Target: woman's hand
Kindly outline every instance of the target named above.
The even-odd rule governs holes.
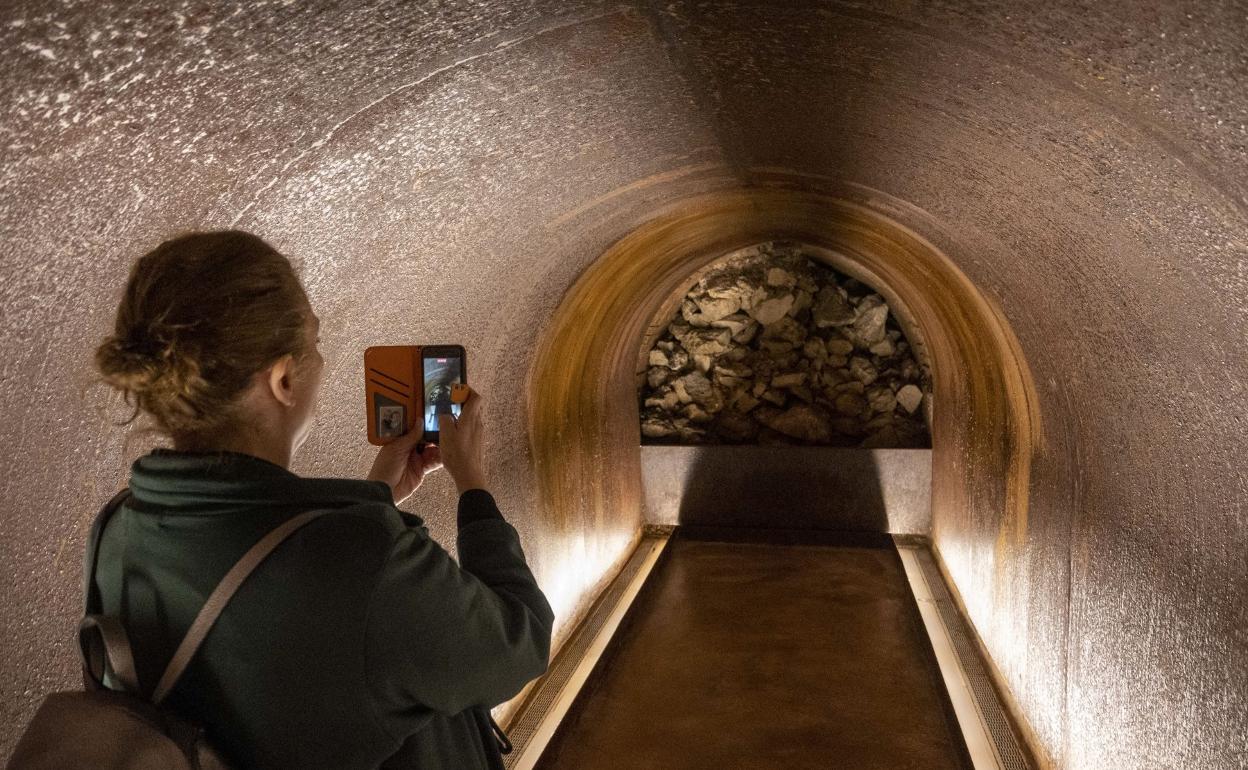
[[[456,418],[449,414],[439,414],[438,419],[442,458],[460,494],[469,489],[486,488],[483,457],[484,440],[481,411],[483,399],[475,390],[468,388],[469,394],[461,409],[461,414]]]
[[[435,444],[427,444],[418,452],[417,447],[423,435],[418,424],[409,432],[393,440],[381,448],[366,480],[385,482],[391,489],[395,505],[401,505],[421,484],[426,474],[442,467],[440,448]]]

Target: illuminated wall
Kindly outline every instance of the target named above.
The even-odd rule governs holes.
[[[1248,752],[1246,441],[1248,249],[1248,22],[1242,3],[631,3],[508,1],[473,3],[18,3],[1,10],[0,220],[4,469],[0,699],[4,753],[42,692],[71,683],[81,544],[89,518],[145,447],[107,424],[123,412],[90,383],[90,351],[109,325],[130,260],[176,230],[236,226],[256,231],[302,262],[329,360],[316,434],[294,465],[304,475],[363,475],[373,454],[363,439],[362,350],[370,344],[455,340],[468,347],[472,378],[489,402],[489,456],[496,490],[557,610],[561,640],[638,534],[636,414],[610,410],[645,328],[667,295],[711,250],[789,226],[826,241],[904,234],[924,250],[863,249],[913,305],[930,305],[931,334],[952,341],[937,380],[933,482],[934,540],[1042,752],[1064,768],[1233,768]],[[711,218],[659,257],[595,261],[675,215],[737,205],[736,222]],[[453,546],[453,486],[440,477],[411,505]],[[560,349],[593,368],[553,377],[549,353]],[[844,202],[865,206],[875,225],[846,229]],[[619,284],[582,293],[608,270],[624,270]],[[941,411],[941,394],[963,394],[965,411]],[[569,312],[596,321],[569,338]]]

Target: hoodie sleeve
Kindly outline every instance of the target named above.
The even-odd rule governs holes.
[[[459,499],[459,564],[421,527],[408,527],[396,536],[370,599],[366,633],[366,662],[370,690],[377,705],[377,713],[394,735],[402,735],[402,723],[432,709],[450,716],[472,706],[492,707],[513,697],[526,683],[547,669],[554,613],[526,563],[515,528],[503,519],[491,495],[481,488],[464,492]]]

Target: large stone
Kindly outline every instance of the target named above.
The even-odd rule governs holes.
[[[759,342],[759,349],[770,355],[778,361],[782,359],[785,355],[792,354],[794,350],[794,343],[786,340],[778,339],[766,339]]]
[[[796,285],[796,277],[788,271],[779,267],[771,267],[766,274],[766,282],[768,285],[786,288],[791,288]]]
[[[731,401],[731,405],[734,410],[743,413],[749,412],[759,404],[760,400],[752,395],[748,389],[742,389]]]
[[[776,388],[790,388],[805,385],[808,375],[803,372],[795,372],[776,375],[771,379],[771,387]]]
[[[794,406],[777,415],[770,417],[764,424],[771,429],[788,436],[810,442],[827,442],[832,436],[831,416],[822,408],[817,405],[803,403]]]
[[[711,327],[727,329],[734,335],[744,330],[753,323],[749,315],[733,312],[710,322]]]
[[[727,274],[707,279],[705,286],[705,296],[715,299],[733,299],[743,306],[758,287],[747,278],[742,276],[734,277]]]
[[[865,391],[865,386],[861,381],[850,379],[836,385],[834,389],[837,394],[849,392],[850,393],[855,393],[859,395],[863,395]]]
[[[697,327],[704,327],[709,326],[711,319],[706,318],[699,310],[697,305],[691,299],[685,299],[682,303],[681,314],[683,319],[692,326]]]
[[[677,427],[677,436],[681,442],[689,444],[703,443],[707,431],[703,428],[686,425]]]
[[[671,376],[671,371],[665,367],[651,367],[647,372],[647,383],[651,389],[659,388],[666,383]]]
[[[739,378],[749,378],[754,374],[753,370],[749,367],[743,364],[728,365],[721,363],[716,369],[716,374],[726,377]]]
[[[868,404],[865,398],[861,395],[850,392],[844,392],[837,396],[835,403],[837,411],[841,414],[852,417],[860,416],[868,410]]]
[[[668,331],[676,340],[681,341],[692,331],[693,327],[682,318],[673,321],[667,326]]]
[[[649,438],[661,438],[670,436],[676,433],[675,427],[668,421],[664,419],[655,417],[648,417],[642,421],[641,428],[642,435]]]
[[[682,412],[691,422],[698,423],[704,423],[712,421],[712,415],[705,411],[695,402],[685,406]]]
[[[839,338],[834,338],[827,341],[826,345],[829,355],[836,356],[848,356],[855,350],[854,345],[850,340]]]
[[[863,357],[855,356],[850,359],[849,366],[849,370],[852,377],[860,382],[864,385],[869,385],[877,379],[878,375],[878,370],[869,360]]]
[[[764,325],[772,324],[785,317],[795,300],[795,296],[791,293],[787,293],[777,296],[769,296],[764,299],[756,300],[748,312],[754,320]]]
[[[820,290],[815,299],[812,309],[812,319],[816,327],[821,328],[832,326],[842,326],[853,322],[855,317],[854,310],[836,287],[832,286],[827,286]]]
[[[923,394],[921,390],[913,384],[907,384],[898,390],[896,394],[896,401],[909,413],[913,413],[918,407],[922,400]]]
[[[804,356],[811,360],[822,362],[827,360],[827,349],[821,340],[817,338],[809,338],[803,345],[802,351]]]
[[[872,411],[888,414],[892,412],[896,405],[896,398],[890,389],[886,387],[876,387],[867,391],[866,395]]]
[[[695,300],[697,307],[701,311],[701,315],[707,322],[711,324],[735,313],[740,309],[740,297],[732,297],[717,298],[707,296]]]
[[[714,397],[715,391],[711,382],[702,372],[693,371],[676,381],[683,385],[685,391],[694,402],[704,404]]]
[[[644,400],[644,407],[658,407],[667,412],[674,410],[680,403],[680,399],[674,390],[669,390],[660,397],[651,397]]]
[[[728,350],[731,344],[732,335],[727,329],[693,329],[681,340],[683,347],[692,355],[704,355],[715,356]]]
[[[648,362],[650,366],[655,366],[666,367],[669,363],[669,359],[666,353],[660,349],[652,349],[649,353]]]
[[[888,308],[879,295],[872,294],[865,297],[856,308],[856,312],[852,327],[852,334],[856,343],[863,348],[867,348],[885,339],[885,325],[888,315]]]
[[[885,357],[892,356],[895,351],[894,345],[892,341],[887,338],[869,347],[869,351],[873,354],[878,356]]]
[[[783,406],[787,399],[785,393],[779,390],[773,389],[766,389],[761,396],[762,399],[778,406]]]
[[[791,317],[786,316],[764,327],[761,339],[765,341],[770,340],[779,340],[789,343],[793,346],[799,346],[804,342],[807,336],[807,329]]]
[[[738,345],[731,348],[719,357],[719,363],[722,365],[729,365],[739,363],[749,357],[751,351],[747,348],[743,346]]]
[[[812,390],[808,387],[804,385],[795,385],[787,388],[788,391],[795,396],[808,403],[812,403],[814,400],[814,396]]]
[[[756,322],[752,321],[747,327],[741,331],[734,334],[731,340],[741,345],[746,345],[750,343],[757,333],[761,325]]]
[[[798,290],[795,294],[795,302],[788,312],[789,315],[796,316],[802,311],[810,307],[813,303],[813,296],[811,292],[804,290]]]
[[[679,402],[683,404],[691,403],[693,400],[691,395],[687,392],[683,378],[672,381],[673,390],[678,397]]]

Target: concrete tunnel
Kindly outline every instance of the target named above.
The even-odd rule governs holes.
[[[236,227],[258,233],[296,261],[322,324],[327,367],[315,432],[291,468],[302,475],[363,477],[374,453],[364,440],[360,360],[367,345],[454,341],[467,347],[474,386],[487,397],[493,489],[556,611],[556,658],[640,543],[645,525],[635,380],[640,350],[693,273],[727,252],[773,237],[789,237],[837,252],[908,308],[930,351],[934,372],[929,529],[924,531],[984,655],[986,669],[1034,766],[1061,768],[1233,768],[1248,765],[1248,452],[1248,317],[1248,6],[1242,2],[966,3],[752,2],[144,3],[14,2],[0,12],[4,62],[0,221],[3,227],[4,585],[1,749],[7,755],[43,694],[75,684],[81,547],[92,516],[151,442],[111,425],[126,410],[92,381],[91,352],[110,326],[130,262],[174,232]],[[454,552],[454,489],[444,476],[430,480],[416,503],[438,541]]]

